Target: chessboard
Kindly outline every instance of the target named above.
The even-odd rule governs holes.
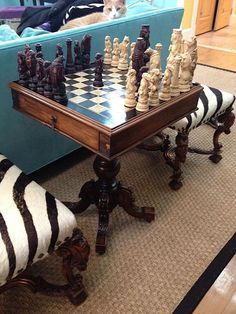
[[[68,101],[67,107],[83,114],[97,121],[110,127],[114,126],[117,122],[117,119],[125,121],[126,117],[128,111],[135,111],[134,109],[125,107],[124,105],[126,92],[126,85],[127,71],[122,71],[108,65],[104,65],[103,74],[103,79],[104,87],[93,87],[94,75],[94,68],[92,64],[91,67],[76,73],[65,76],[66,80],[65,84]]]

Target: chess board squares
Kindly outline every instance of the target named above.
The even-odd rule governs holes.
[[[96,105],[89,107],[89,111],[90,110],[98,114],[99,114],[107,110],[107,108],[99,104],[96,104]]]

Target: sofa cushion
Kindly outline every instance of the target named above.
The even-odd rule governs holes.
[[[0,155],[0,286],[10,279],[15,277],[30,265],[52,253],[59,245],[72,236],[73,231],[77,225],[75,218],[72,212],[43,188],[33,181],[7,159],[2,155]]]
[[[204,123],[208,122],[212,117],[216,117],[224,113],[226,109],[232,105],[236,97],[230,93],[214,88],[206,86],[207,85],[203,85],[203,91],[201,92],[199,100],[197,106],[197,110],[189,115],[188,115],[171,126],[171,128],[180,131],[189,131],[199,126]]]

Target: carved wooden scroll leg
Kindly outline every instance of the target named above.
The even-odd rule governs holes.
[[[225,112],[225,113],[221,115],[217,118],[218,120],[218,127],[215,132],[213,138],[213,146],[214,144],[213,154],[209,156],[209,158],[212,162],[217,163],[222,159],[221,152],[222,145],[223,144],[219,143],[219,136],[223,133],[228,134],[232,131],[230,131],[230,127],[233,125],[235,120],[235,116],[233,112],[232,113],[233,108],[231,107],[229,107]]]
[[[118,197],[117,202],[119,206],[123,207],[123,208],[128,214],[132,216],[140,219],[144,219],[145,221],[150,222],[155,219],[155,212],[153,207],[137,207],[134,203],[135,199],[134,198],[131,190],[127,188],[120,186],[117,196]]]
[[[90,249],[88,244],[83,235],[79,229],[74,229],[73,237],[61,245],[57,250],[57,254],[62,257],[63,261],[63,271],[67,284],[63,285],[56,285],[48,282],[41,277],[40,276],[36,277],[30,276],[24,273],[8,282],[3,286],[0,287],[0,293],[1,293],[11,288],[18,287],[24,287],[30,289],[34,293],[38,292],[50,296],[67,296],[73,304],[78,305],[82,303],[87,297],[87,293],[82,282],[82,278],[80,274],[74,274],[74,268],[76,268],[80,271],[85,270],[87,266],[88,258]]]
[[[171,177],[171,182],[170,180],[169,185],[173,190],[177,190],[181,188],[183,184],[182,185],[181,178],[182,172],[181,167],[181,163],[185,163],[186,157],[188,150],[188,133],[184,132],[179,132],[176,137],[175,142],[176,142],[175,153],[175,157],[173,161],[171,161],[170,157],[167,161],[168,165],[170,165],[173,169],[173,174]]]

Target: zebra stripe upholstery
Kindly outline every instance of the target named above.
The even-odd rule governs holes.
[[[23,173],[5,157],[0,154],[0,286],[4,285],[7,281],[15,277],[30,265],[45,257],[52,252],[62,243],[67,239],[72,237],[73,231],[77,226],[76,220],[74,214],[65,206],[39,185]]]
[[[216,117],[224,113],[226,109],[232,105],[235,99],[235,96],[227,92],[217,89],[209,87],[205,85],[202,85],[204,89],[201,93],[197,106],[197,110],[189,115],[178,121],[170,127],[180,132],[186,131],[188,132],[197,127],[209,121],[212,117]]]

